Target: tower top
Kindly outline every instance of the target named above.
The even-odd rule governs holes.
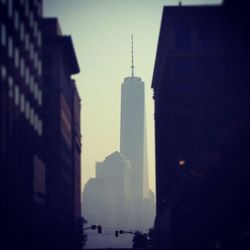
[[[134,77],[134,57],[133,42],[133,33],[131,36],[131,56],[132,62],[131,67],[132,73],[132,77]]]

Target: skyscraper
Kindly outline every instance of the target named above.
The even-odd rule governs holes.
[[[131,76],[124,79],[121,90],[121,117],[120,140],[120,151],[132,164],[130,181],[131,191],[131,204],[133,204],[131,212],[132,217],[139,219],[139,215],[144,197],[148,191],[147,180],[148,179],[147,172],[146,138],[145,127],[145,107],[144,84],[140,77],[134,76],[134,64],[133,41],[133,35],[132,38],[132,55]],[[133,220],[138,227],[141,223],[138,221]]]

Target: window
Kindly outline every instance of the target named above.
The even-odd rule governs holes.
[[[42,127],[42,122],[39,118],[38,127],[38,134],[41,136],[43,132]]]
[[[29,21],[30,27],[33,27],[34,23],[34,17],[33,12],[31,12],[29,17]]]
[[[36,114],[34,114],[34,127],[37,132],[38,130],[38,118]]]
[[[38,42],[38,46],[41,46],[41,33],[42,32],[38,31],[38,37],[37,35]]]
[[[19,66],[19,52],[18,48],[15,48],[15,67],[18,68]]]
[[[25,105],[25,115],[26,119],[29,119],[30,113],[30,105],[28,101],[27,101]]]
[[[31,107],[30,112],[30,122],[32,126],[34,123],[34,111]]]
[[[2,46],[6,46],[6,28],[5,24],[2,23],[1,26],[1,44]]]
[[[42,72],[42,64],[40,60],[38,62],[38,75],[41,76]]]
[[[17,10],[15,10],[14,19],[14,26],[17,31],[19,27],[19,14]]]
[[[29,35],[30,34],[26,33],[25,38],[25,49],[28,50],[29,50]]]
[[[42,5],[39,1],[38,6],[38,15],[41,16],[42,16]]]
[[[42,91],[40,90],[38,90],[38,103],[40,107],[42,104]]]
[[[37,22],[34,21],[34,27],[33,25],[34,32],[34,36],[37,37]]]
[[[12,17],[13,11],[13,5],[12,0],[9,0],[8,3],[8,16],[11,17]]]
[[[14,101],[15,105],[18,105],[19,103],[19,93],[20,95],[19,90],[19,88],[16,84],[15,89],[15,96]]]
[[[38,90],[38,87],[36,83],[34,85],[34,96],[36,100],[38,97],[38,92],[37,94]]]
[[[29,11],[29,1],[25,1],[25,16],[28,17]]]
[[[29,69],[30,68],[26,67],[25,74],[25,81],[27,85],[29,85],[30,75]]]
[[[20,60],[20,73],[21,77],[23,77],[25,72],[25,69],[24,60],[22,57]]]
[[[21,41],[24,41],[24,25],[22,22],[20,25],[20,37]]]
[[[29,52],[30,50],[30,59],[33,60],[34,56],[34,47],[32,43],[31,42],[30,48]]]
[[[12,37],[9,37],[8,42],[8,55],[10,58],[13,57],[13,41]]]
[[[45,198],[44,196],[46,192],[46,172],[45,165],[41,159],[36,155],[34,157],[34,201],[40,204],[44,204],[45,202]]]
[[[5,80],[7,72],[6,73],[6,68],[3,64],[1,67],[1,76],[2,80]]]
[[[31,74],[30,76],[30,90],[32,93],[35,89],[34,78]]]
[[[34,52],[34,65],[36,69],[38,65],[38,56],[36,52]]]
[[[9,97],[12,98],[14,94],[13,93],[13,78],[10,76],[8,79],[9,94]]]
[[[25,107],[25,98],[23,94],[21,94],[20,97],[20,106],[21,112],[24,112],[24,107],[25,109],[24,105]]]

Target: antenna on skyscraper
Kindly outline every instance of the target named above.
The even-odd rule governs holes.
[[[133,33],[131,36],[131,49],[132,63],[131,67],[132,73],[132,77],[134,77],[134,58],[133,43]]]

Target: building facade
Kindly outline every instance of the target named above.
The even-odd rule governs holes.
[[[248,197],[250,188],[247,180],[250,176],[248,155],[250,146],[248,141],[250,120],[246,109],[249,105],[249,34],[249,19],[244,9],[244,4],[234,6],[234,1],[227,1],[221,6],[169,6],[164,8],[159,39],[152,86],[154,90],[155,111],[156,147],[156,194],[157,208],[155,226],[156,233],[155,242],[157,249],[164,249],[247,249],[250,241],[246,235],[249,226],[248,213],[249,206]]]
[[[75,247],[77,240],[76,232],[79,230],[78,223],[81,219],[80,208],[80,155],[81,151],[80,116],[80,98],[75,83],[71,78],[72,75],[79,73],[79,68],[72,41],[70,36],[64,36],[56,18],[47,18],[43,20],[43,63],[44,67],[43,82],[44,104],[43,113],[45,130],[44,133],[45,155],[46,161],[48,167],[46,184],[47,190],[47,198],[46,207],[48,214],[48,219],[50,222],[49,235],[51,235],[50,244],[54,243],[55,247],[59,246],[63,249]]]
[[[41,56],[42,48],[41,26],[42,10],[42,0],[21,1],[3,0],[0,4],[0,66],[1,70],[0,77],[0,188],[0,198],[1,224],[4,231],[2,238],[1,244],[5,245],[11,249],[15,247],[18,241],[19,248],[24,245],[28,248],[34,247],[40,239],[40,234],[43,230],[43,221],[45,209],[46,197],[46,165],[42,148],[42,139],[44,128],[42,113],[43,104],[42,81],[42,60]]]

